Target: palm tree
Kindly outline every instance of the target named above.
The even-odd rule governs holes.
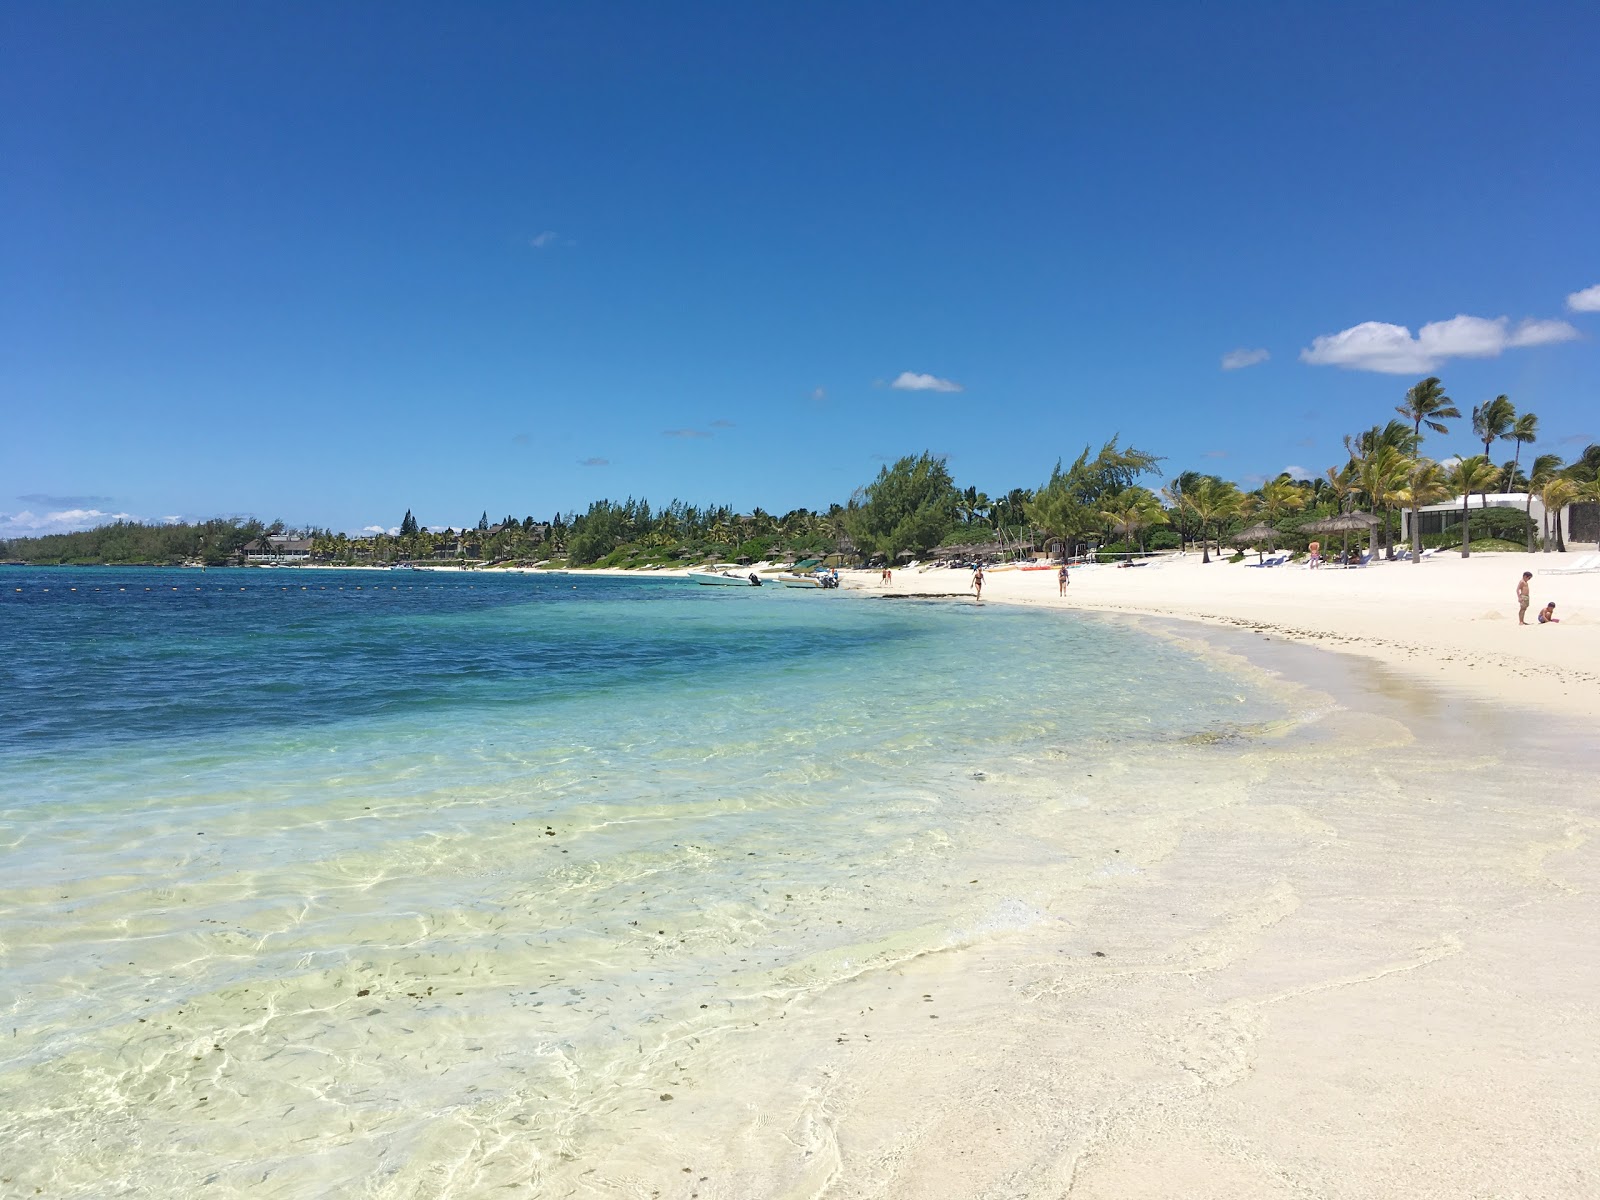
[[[1570,504],[1580,497],[1580,486],[1578,482],[1561,476],[1555,476],[1545,482],[1539,494],[1544,508],[1545,540],[1544,552],[1551,552],[1552,540],[1559,551],[1566,552],[1561,528],[1561,513]],[[1551,536],[1552,525],[1554,532],[1553,540]]]
[[[1216,525],[1219,531],[1221,523],[1236,515],[1243,499],[1234,484],[1212,477],[1203,477],[1195,486],[1183,493],[1182,501],[1198,522],[1202,541],[1203,563],[1209,563],[1209,543],[1207,539],[1207,525]]]
[[[1508,432],[1502,435],[1504,439],[1512,441],[1514,445],[1513,468],[1511,474],[1512,482],[1510,486],[1514,487],[1520,460],[1520,450],[1522,445],[1531,444],[1537,440],[1538,432],[1538,416],[1532,413],[1525,413],[1517,416]]]
[[[1410,510],[1412,562],[1418,564],[1421,560],[1420,510],[1423,506],[1437,503],[1450,498],[1455,494],[1446,477],[1445,470],[1438,463],[1425,457],[1409,461],[1404,487],[1397,492],[1397,499]]]
[[[1533,525],[1531,517],[1531,504],[1534,497],[1543,487],[1562,467],[1564,460],[1557,454],[1543,454],[1536,457],[1530,469],[1527,485],[1527,494],[1525,502],[1525,516],[1527,520],[1527,551],[1531,553],[1535,551]],[[1546,536],[1548,533],[1548,522],[1546,522]]]
[[[1140,552],[1144,554],[1143,530],[1149,526],[1167,523],[1167,517],[1155,495],[1146,488],[1136,486],[1127,488],[1112,498],[1107,508],[1100,512],[1100,516],[1107,521],[1126,538],[1132,535],[1138,535]]]
[[[1268,525],[1273,525],[1288,513],[1301,510],[1305,505],[1305,497],[1301,488],[1285,475],[1262,485],[1258,492],[1246,499],[1246,513],[1262,515]],[[1275,551],[1275,535],[1269,535],[1269,552]]]
[[[1381,525],[1386,544],[1388,533],[1388,514],[1396,501],[1396,495],[1405,474],[1409,459],[1393,445],[1380,445],[1354,462],[1357,489],[1365,495],[1375,516],[1381,508],[1384,512],[1384,519]],[[1379,525],[1374,525],[1369,533],[1369,551],[1376,556]]]
[[[1420,428],[1424,422],[1431,430],[1440,433],[1448,432],[1443,420],[1451,418],[1459,418],[1461,414],[1452,401],[1445,393],[1441,380],[1430,376],[1414,385],[1407,391],[1404,403],[1396,408],[1396,412],[1412,421],[1414,434],[1419,445],[1421,440]]]
[[[1470,557],[1469,503],[1471,494],[1494,484],[1500,473],[1486,456],[1479,455],[1458,460],[1449,470],[1447,478],[1449,483],[1463,498],[1463,536],[1461,557]]]
[[[1474,406],[1472,412],[1472,425],[1475,435],[1484,444],[1484,458],[1489,459],[1492,442],[1497,439],[1513,440],[1512,430],[1516,420],[1515,408],[1507,396],[1503,394],[1483,404]],[[1482,507],[1487,508],[1487,491],[1482,496]]]
[[[1340,470],[1330,467],[1324,472],[1327,482],[1326,490],[1334,499],[1336,513],[1347,513],[1349,499],[1354,490],[1354,474],[1349,464]]]

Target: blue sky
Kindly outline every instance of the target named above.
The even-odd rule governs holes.
[[[1341,459],[1340,436],[1383,420],[1417,377],[1438,373],[1463,409],[1502,392],[1541,417],[1541,449],[1572,455],[1600,435],[1600,138],[1592,48],[1600,43],[1600,6],[1567,5],[555,4],[39,4],[22,0],[0,13],[0,536],[101,520],[242,513],[351,530],[396,524],[407,507],[426,525],[552,512],[629,494],[782,510],[843,500],[888,458],[925,449],[947,454],[958,481],[993,493],[1042,482],[1055,459],[1110,436],[1249,484],[1291,466],[1317,472]],[[1472,445],[1464,423],[1428,447],[1442,456]]]

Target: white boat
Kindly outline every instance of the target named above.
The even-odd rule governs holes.
[[[698,584],[712,586],[741,586],[748,587],[760,585],[759,577],[752,573],[745,575],[734,574],[730,572],[703,570],[691,570],[686,573],[688,578]]]
[[[829,571],[819,571],[814,573],[804,574],[789,572],[781,573],[775,578],[786,587],[825,589],[837,588],[839,584],[837,573]]]

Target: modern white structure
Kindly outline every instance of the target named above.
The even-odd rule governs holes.
[[[1490,508],[1507,508],[1532,516],[1537,536],[1543,535],[1545,509],[1539,498],[1534,495],[1530,507],[1527,493],[1489,493],[1486,497],[1474,494],[1470,499],[1470,509],[1476,511],[1486,506]],[[1418,511],[1419,525],[1422,536],[1437,534],[1461,524],[1463,517],[1463,499],[1458,497],[1448,502],[1423,506]],[[1563,542],[1570,545],[1572,512],[1575,505],[1563,510],[1559,516]],[[1411,538],[1410,510],[1401,510],[1402,542],[1409,542]]]

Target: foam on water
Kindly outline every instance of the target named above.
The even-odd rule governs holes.
[[[866,974],[1055,921],[1046,894],[1133,875],[1172,838],[1210,744],[1285,718],[1283,702],[1171,640],[1049,613],[648,581],[469,576],[398,585],[375,573],[100,571],[8,573],[0,610],[0,969],[0,1144],[28,1149],[5,1162],[6,1185],[60,1197],[124,1194],[479,1196],[507,1187],[620,1188],[607,1149],[690,1090],[701,1097],[696,1120],[744,1124],[794,1071],[781,1028],[792,1011]],[[1133,778],[1152,807],[1131,816],[1123,807]]]

